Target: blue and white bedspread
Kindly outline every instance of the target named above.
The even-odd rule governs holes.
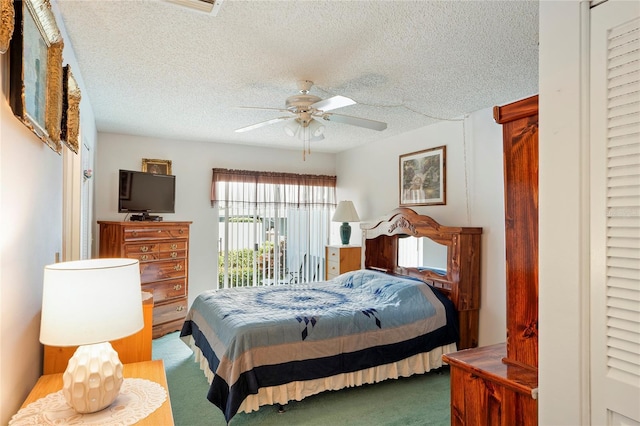
[[[305,284],[213,290],[202,293],[195,300],[187,316],[180,336],[186,341],[191,337],[208,362],[210,370],[215,373],[207,398],[224,412],[227,422],[235,415],[243,400],[263,387],[275,386],[291,382],[317,379],[391,363],[457,341],[458,335],[455,311],[450,301],[427,285],[417,280],[401,278],[370,270],[361,270],[346,273],[330,281]]]

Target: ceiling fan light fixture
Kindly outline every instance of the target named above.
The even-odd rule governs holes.
[[[321,133],[317,134],[317,135],[312,133],[309,126],[306,127],[300,126],[300,129],[296,135],[298,139],[306,143],[309,142],[314,142],[324,140],[324,135]]]
[[[293,119],[288,120],[284,126],[284,131],[288,136],[295,137],[299,132],[301,127],[297,120],[298,119],[293,118]]]
[[[312,119],[309,124],[308,126],[310,133],[311,138],[318,137],[322,135],[323,135],[324,130],[325,126],[321,123],[318,121],[314,119]]]

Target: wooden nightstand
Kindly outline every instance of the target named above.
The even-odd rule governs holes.
[[[162,405],[148,416],[135,424],[138,425],[144,425],[155,426],[174,425],[164,366],[162,359],[128,364],[124,364],[123,374],[125,378],[140,378],[149,380],[160,384],[167,392],[167,398]],[[23,404],[21,408],[25,407],[29,404],[39,399],[62,389],[62,379],[63,373],[45,375],[41,376]]]
[[[343,273],[355,270],[360,269],[361,265],[361,247],[345,245],[337,246],[326,246],[326,281],[334,278]]]

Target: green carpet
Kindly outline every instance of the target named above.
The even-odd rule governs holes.
[[[255,425],[298,425],[302,426],[383,425],[409,426],[414,425],[450,425],[449,369],[444,367],[439,370],[420,375],[337,391],[329,391],[287,404],[284,413],[279,413],[276,406],[264,406],[255,413],[239,413],[230,421],[230,426]],[[194,361],[193,353],[179,338],[179,333],[175,332],[153,340],[153,359],[164,359],[174,421],[177,426],[226,425],[221,411],[206,399],[208,384],[205,376]]]

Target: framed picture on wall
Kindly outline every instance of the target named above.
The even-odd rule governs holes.
[[[142,159],[142,171],[156,174],[171,175],[171,167],[172,163],[171,160],[149,159]]]
[[[44,142],[53,150],[60,153],[62,148],[61,137],[63,75],[62,59],[63,41],[48,0],[25,0],[20,2],[15,2],[15,29],[10,46],[10,77],[9,100],[14,114]]]
[[[446,205],[446,146],[438,147],[416,152],[406,154],[399,156],[399,172],[400,206],[441,205]]]
[[[0,25],[0,53],[4,54],[8,49],[11,38],[13,33],[15,22],[14,23],[15,16],[13,0],[0,0],[0,21],[3,25]]]
[[[71,71],[70,64],[63,67],[63,100],[62,119],[61,138],[70,150],[77,154],[79,149],[80,104],[81,98],[81,92]]]

